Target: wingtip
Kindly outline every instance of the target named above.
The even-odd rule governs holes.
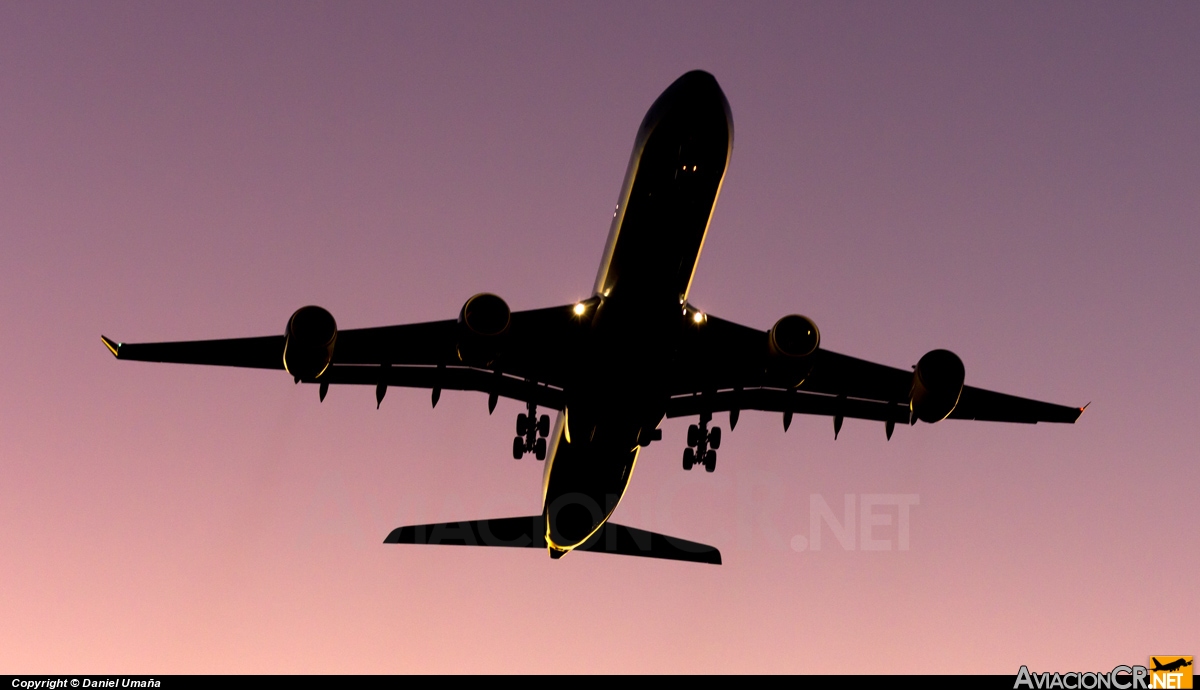
[[[1078,409],[1078,412],[1075,418],[1076,422],[1079,419],[1089,406],[1090,406],[1091,402],[1089,401],[1088,403]]]
[[[120,358],[120,349],[122,344],[118,342],[115,342],[103,335],[101,335],[102,342],[106,347],[115,357]]]

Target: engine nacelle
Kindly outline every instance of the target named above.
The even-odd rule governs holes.
[[[818,349],[820,340],[819,330],[812,320],[804,316],[793,314],[781,318],[771,329],[769,333],[769,346],[771,355],[793,359],[799,359],[807,357],[812,354]]]
[[[458,357],[463,363],[474,366],[491,366],[499,353],[508,331],[511,320],[511,310],[503,299],[491,293],[479,293],[468,299],[464,304],[458,317],[459,337],[457,348]]]
[[[918,419],[931,424],[941,420],[952,414],[960,398],[965,378],[965,368],[960,358],[950,350],[938,349],[926,353],[919,361],[914,372],[910,404],[910,409]]]
[[[337,337],[336,321],[328,311],[318,306],[305,306],[295,312],[290,318],[286,328],[283,361],[286,370],[295,377],[304,380],[310,380],[318,377],[324,372],[331,362]]]
[[[784,378],[789,386],[799,385],[808,375],[811,370],[814,361],[811,356],[817,351],[820,341],[819,330],[812,320],[804,316],[794,314],[780,318],[768,332],[769,369]]]

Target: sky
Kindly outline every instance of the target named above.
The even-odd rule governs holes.
[[[1200,653],[1196,492],[1200,441],[1200,271],[1200,6],[1195,3],[714,3],[12,2],[0,4],[0,307],[5,363],[0,405],[0,669],[10,673],[557,672],[1015,673],[1022,663],[1037,671],[1104,671],[1154,655]],[[283,373],[115,361],[98,336],[130,342],[280,334],[296,307],[322,304],[344,329],[454,317],[470,294],[494,291],[517,310],[571,303],[590,291],[638,123],[660,91],[691,68],[714,73],[731,103],[737,139],[690,298],[708,313],[761,329],[796,311],[818,323],[824,348],[904,368],[941,346],[961,355],[970,384],[1089,409],[1074,426],[948,422],[899,428],[889,442],[880,423],[849,419],[835,442],[828,417],[798,417],[785,434],[778,414],[746,413],[724,440],[714,475],[680,468],[687,419],[665,421],[663,441],[645,450],[615,521],[718,546],[721,567],[581,553],[555,561],[534,550],[382,545],[399,524],[531,514],[540,510],[542,464],[509,454],[518,402],[502,401],[490,417],[482,394],[446,392],[432,410],[428,391],[392,389],[378,411],[371,388],[333,388],[325,401]]]

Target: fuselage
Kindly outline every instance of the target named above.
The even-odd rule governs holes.
[[[715,79],[706,72],[688,72],[667,88],[648,111],[637,136],[589,306],[590,333],[582,352],[578,378],[567,385],[565,409],[556,428],[545,471],[543,509],[550,555],[557,556],[587,541],[609,518],[628,486],[643,439],[662,422],[669,392],[665,386],[678,344],[691,319],[685,312],[688,292],[732,149],[733,129],[729,105]]]

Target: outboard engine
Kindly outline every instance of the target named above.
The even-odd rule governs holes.
[[[324,372],[331,362],[337,337],[336,321],[328,311],[318,306],[305,306],[295,312],[290,318],[286,327],[283,360],[285,369],[299,380],[309,380],[317,378]]]
[[[914,372],[910,404],[910,409],[916,418],[928,423],[932,423],[942,420],[952,413],[960,398],[965,378],[965,368],[960,358],[950,350],[938,349],[926,353],[919,361]]]
[[[490,367],[500,352],[511,321],[511,310],[503,299],[491,293],[481,293],[473,296],[465,302],[458,317],[459,337],[457,348],[458,357],[463,363],[473,366]]]
[[[812,368],[813,362],[812,355],[817,351],[820,341],[819,330],[812,320],[804,316],[794,314],[780,318],[768,332],[769,367],[773,373],[783,376],[788,386],[797,386],[807,377]]]

